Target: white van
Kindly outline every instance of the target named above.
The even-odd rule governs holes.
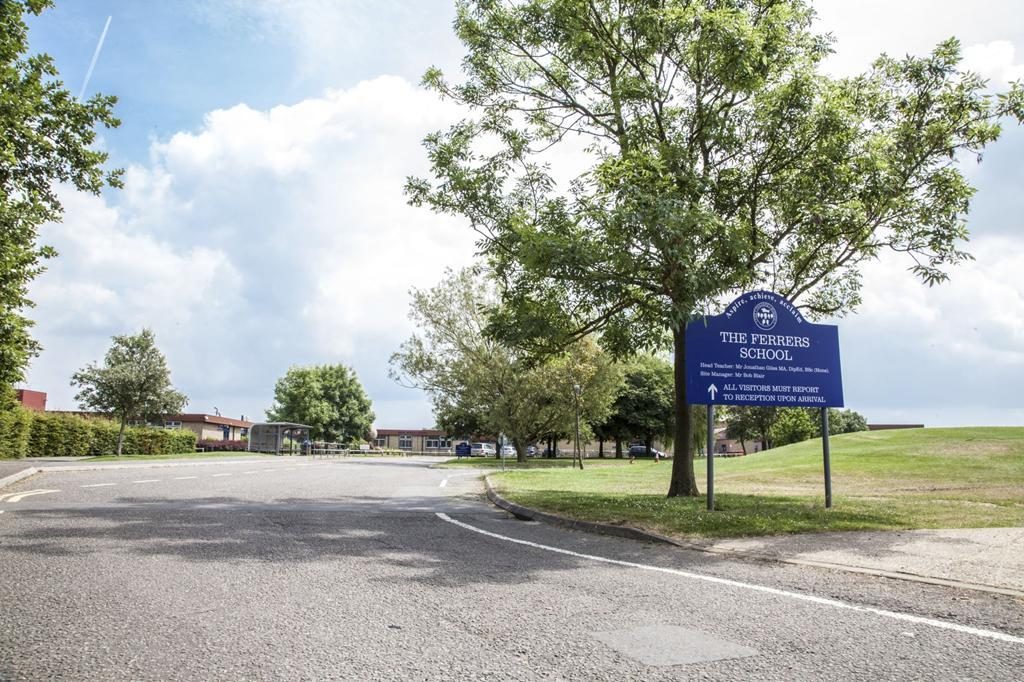
[[[494,445],[489,443],[471,443],[471,452],[472,456],[486,456],[495,457],[498,455]]]

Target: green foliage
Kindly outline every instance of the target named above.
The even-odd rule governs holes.
[[[391,376],[402,384],[423,388],[431,396],[438,424],[454,436],[504,433],[512,440],[520,460],[525,460],[525,447],[553,434],[566,435],[574,432],[577,398],[573,387],[579,387],[578,402],[582,436],[586,436],[586,424],[604,421],[621,381],[617,368],[592,340],[584,338],[555,353],[538,358],[512,348],[484,333],[490,308],[497,303],[495,283],[468,269],[457,272],[447,271],[444,281],[430,290],[413,290],[410,316],[418,330],[391,358]]]
[[[297,422],[312,427],[311,438],[318,440],[343,443],[358,442],[366,438],[372,427],[374,416],[371,403],[353,370],[342,365],[319,365],[308,367],[293,367],[275,384],[275,403],[267,413],[268,420]]]
[[[834,408],[829,408],[829,431],[830,435],[855,432],[868,430],[867,422],[864,416],[856,412],[851,409],[841,410]],[[814,419],[814,437],[821,437],[821,426],[820,415],[816,415]]]
[[[21,459],[27,455],[32,426],[32,413],[20,406],[10,410],[0,412],[0,459]]]
[[[810,410],[802,408],[783,408],[778,411],[777,419],[770,429],[770,440],[774,447],[782,446],[807,440],[815,436],[815,422],[814,417],[819,414],[817,410]],[[816,428],[820,435],[820,425]]]
[[[128,421],[181,412],[188,398],[172,387],[166,359],[156,346],[155,336],[151,330],[143,329],[139,335],[114,336],[112,345],[106,354],[103,367],[91,362],[72,376],[71,385],[81,388],[75,398],[84,409],[113,415],[119,420],[121,432],[118,437],[117,454],[121,454],[124,427]]]
[[[23,312],[34,304],[28,299],[28,284],[43,271],[43,261],[57,255],[51,247],[36,244],[40,225],[62,219],[62,207],[55,190],[58,183],[70,185],[78,190],[98,194],[105,185],[119,187],[121,171],[103,172],[108,153],[93,148],[97,126],[118,127],[119,121],[112,115],[115,98],[99,95],[80,103],[64,86],[49,55],[28,55],[29,44],[25,13],[38,15],[53,3],[48,0],[6,0],[0,3],[0,386],[9,386],[23,379],[29,360],[40,352],[38,343],[29,336],[33,323]]]
[[[860,302],[860,267],[888,248],[909,256],[913,272],[928,285],[944,280],[951,267],[967,259],[965,217],[973,190],[957,163],[963,152],[977,154],[998,137],[1002,116],[1024,117],[1024,85],[990,97],[980,76],[960,70],[960,43],[948,39],[925,57],[881,58],[862,76],[838,79],[821,74],[820,64],[831,53],[831,39],[812,32],[813,10],[805,0],[623,0],[526,0],[514,3],[460,0],[455,28],[466,49],[464,83],[450,84],[436,68],[426,72],[424,83],[473,110],[473,117],[425,138],[434,179],[409,179],[406,189],[411,203],[466,218],[481,237],[479,247],[506,284],[488,330],[517,347],[552,348],[601,330],[603,344],[620,355],[661,346],[672,335],[679,364],[685,354],[684,324],[746,288],[770,288],[795,301],[812,315],[850,311]],[[542,153],[567,140],[587,142],[592,164],[569,183],[558,183]],[[670,494],[697,494],[690,446],[674,463]],[[676,372],[677,442],[690,443],[691,419],[685,407],[685,371]]]
[[[108,419],[94,418],[71,414],[34,412],[21,410],[28,418],[29,435],[24,448],[24,457],[82,456],[114,455],[117,451],[119,424]],[[125,430],[122,453],[134,455],[158,455],[188,453],[195,451],[196,435],[188,430],[176,430],[147,427],[132,427]]]
[[[743,406],[730,407],[723,413],[723,417],[727,422],[726,436],[730,438],[739,440],[744,443],[745,450],[745,441],[752,440],[760,441],[763,449],[769,449],[772,445],[772,429],[776,422],[780,413],[779,408],[771,407]]]
[[[664,440],[671,437],[674,428],[673,369],[670,363],[656,356],[642,355],[623,365],[623,383],[612,406],[610,415],[600,426],[601,432],[616,440],[635,438]]]

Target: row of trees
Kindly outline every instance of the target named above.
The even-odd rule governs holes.
[[[763,450],[822,436],[820,410],[812,408],[735,407],[723,409],[721,417],[727,424],[726,437],[740,441],[746,455],[746,441],[759,441]],[[866,418],[854,411],[829,408],[829,435],[868,430]]]
[[[429,290],[413,290],[410,316],[418,330],[391,358],[391,376],[402,384],[426,390],[432,400],[438,427],[455,436],[508,436],[522,462],[528,445],[573,436],[578,415],[584,440],[597,439],[602,457],[606,440],[614,443],[617,457],[622,455],[622,443],[639,439],[650,448],[655,440],[673,443],[675,420],[672,363],[655,355],[643,354],[618,362],[589,337],[580,338],[559,352],[537,357],[488,334],[487,325],[502,305],[496,279],[471,268],[447,272],[443,281]],[[734,408],[721,414],[729,423],[729,437],[745,440],[761,439],[764,449],[817,436],[808,409]],[[855,413],[833,410],[830,433],[867,429],[863,417]],[[693,445],[699,448],[703,440],[703,427],[693,431]],[[697,420],[703,420],[703,409],[692,408]],[[303,397],[315,393],[306,388]]]

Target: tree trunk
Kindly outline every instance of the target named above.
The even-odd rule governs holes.
[[[653,439],[650,434],[646,434],[644,439],[645,453],[646,456],[651,456],[652,452],[652,447]]]
[[[116,451],[116,456],[120,457],[122,453],[123,443],[126,426],[126,416],[122,416],[120,423],[120,427],[118,435]]]
[[[524,444],[519,440],[513,439],[512,442],[517,454],[517,463],[526,463],[527,459],[526,452],[526,448]]]
[[[603,459],[605,457],[604,452],[604,442],[605,442],[603,438],[599,438],[599,449],[598,456]]]
[[[618,460],[623,458],[622,442],[621,438],[616,437],[615,442],[615,456]]]
[[[686,348],[685,339],[685,322],[680,322],[680,328],[673,330],[674,358],[675,435],[674,440],[680,450],[673,458],[672,472],[668,496],[696,496],[700,494],[697,487],[694,469],[692,426],[692,415],[687,401],[686,386],[685,355]]]
[[[745,440],[741,438],[740,441],[743,453],[744,456],[748,455]]]

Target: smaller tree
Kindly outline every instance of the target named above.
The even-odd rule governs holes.
[[[296,422],[311,426],[311,438],[333,442],[348,443],[366,438],[371,429],[375,417],[371,403],[353,370],[343,365],[318,365],[307,367],[293,367],[275,384],[275,404],[266,412],[268,420]]]
[[[166,360],[155,344],[155,336],[151,330],[143,329],[139,335],[114,336],[112,345],[105,357],[103,367],[91,362],[73,375],[70,385],[80,387],[75,399],[83,409],[99,411],[111,415],[119,421],[116,455],[121,456],[126,425],[130,420],[145,419],[161,415],[180,412],[188,401],[186,396],[173,388]]]
[[[749,406],[737,406],[729,409],[728,416],[727,437],[740,440],[745,454],[746,454],[746,440],[759,440],[761,444],[761,450],[767,450],[772,446],[771,437],[771,431],[778,417],[779,408],[773,407]]]
[[[815,436],[815,425],[812,414],[817,413],[817,410],[809,410],[802,408],[783,408],[778,411],[778,416],[770,431],[771,442],[775,446],[781,446],[804,441]]]
[[[614,416],[610,420],[617,428],[617,433],[642,439],[649,454],[654,439],[666,439],[672,433],[674,426],[672,365],[666,360],[650,355],[641,355],[632,360],[625,368],[623,385],[612,407]]]

